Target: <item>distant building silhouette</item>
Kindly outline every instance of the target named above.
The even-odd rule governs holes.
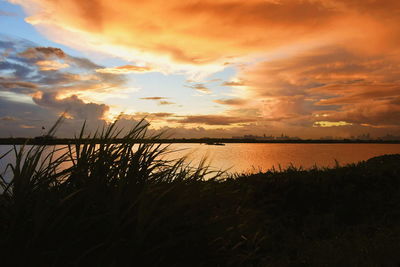
[[[389,134],[386,135],[382,137],[380,137],[377,139],[384,141],[400,141],[400,136],[396,136]]]
[[[252,135],[234,136],[233,135],[232,139],[240,139],[257,140],[261,140],[259,141],[266,140],[264,141],[273,140],[280,140],[278,141],[287,140],[302,140],[298,137],[291,137],[286,135],[282,133],[281,136],[277,137],[271,136],[273,135],[268,136],[265,134],[263,134],[263,136]]]

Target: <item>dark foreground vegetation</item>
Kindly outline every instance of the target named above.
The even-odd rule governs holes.
[[[117,136],[117,130],[113,126],[94,136],[103,140],[101,146],[88,143],[80,146],[71,145],[62,150],[49,150],[45,145],[15,149],[16,162],[7,169],[12,179],[3,178],[0,199],[0,266],[400,266],[400,155],[387,155],[356,164],[332,169],[291,169],[226,178],[220,173],[212,173],[201,164],[196,170],[186,166],[183,159],[172,161],[162,160],[161,156],[168,150],[155,143],[136,144],[132,141],[145,137],[145,127],[136,127],[125,136],[130,142],[115,144],[111,141]]]

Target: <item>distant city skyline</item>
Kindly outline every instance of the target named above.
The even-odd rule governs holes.
[[[372,140],[393,141],[400,141],[400,135],[398,136],[388,134],[383,136],[378,136],[374,137],[369,134],[370,133],[364,133],[366,134],[362,134],[355,136],[344,137],[336,136],[323,136],[319,138],[314,139],[317,140]],[[262,136],[254,135],[232,136],[232,139],[243,139],[266,140],[298,140],[305,139],[295,136],[290,136],[283,133],[281,135],[276,136],[263,134]]]

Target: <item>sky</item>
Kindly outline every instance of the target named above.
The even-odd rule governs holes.
[[[65,137],[72,136],[78,132],[85,120],[92,131],[119,118],[119,127],[131,127],[144,117],[150,124],[151,130],[167,132],[170,137],[229,137],[241,135],[286,135],[304,138],[317,138],[325,136],[346,137],[367,133],[377,137],[387,134],[400,135],[400,1],[394,0],[187,0],[118,0],[0,0],[0,137],[35,136],[42,134],[42,127],[49,128],[61,114],[66,118],[56,136]]]

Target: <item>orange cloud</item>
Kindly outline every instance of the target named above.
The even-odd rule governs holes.
[[[247,100],[243,99],[235,98],[231,98],[233,99],[220,99],[214,100],[214,102],[219,104],[226,105],[236,106],[237,105],[243,105],[247,103]]]
[[[362,55],[347,48],[332,47],[318,48],[292,56],[276,60],[262,62],[240,72],[238,76],[246,81],[246,91],[249,99],[255,99],[259,101],[258,107],[266,120],[285,121],[294,120],[298,122],[302,121],[308,125],[325,126],[323,125],[337,126],[353,123],[361,125],[384,126],[400,126],[400,53],[393,51],[382,51],[381,55]],[[246,106],[245,102],[241,107]]]
[[[124,65],[125,66],[121,66],[112,68],[106,68],[96,69],[96,72],[102,73],[115,74],[120,74],[139,73],[143,73],[152,71],[153,70],[149,67],[142,66]]]
[[[69,67],[70,66],[66,63],[62,63],[58,61],[47,60],[43,60],[41,61],[37,61],[36,63],[39,67],[40,70],[44,71],[48,71],[57,70]]]
[[[172,121],[180,123],[191,123],[195,124],[216,125],[229,125],[242,123],[253,122],[257,121],[257,118],[251,117],[236,117],[224,115],[187,115],[189,116],[184,116],[184,118],[183,119],[171,120]]]
[[[161,105],[171,105],[176,103],[169,101],[165,100],[166,99],[170,99],[166,97],[144,97],[139,99],[144,100],[149,100],[158,101],[158,104]]]
[[[234,99],[216,99],[216,103],[228,105],[232,108],[219,115],[186,116],[179,122],[213,125],[227,125],[252,121],[261,116],[265,121],[290,124],[302,127],[317,125],[337,125],[347,123],[357,125],[371,125],[375,127],[399,125],[400,57],[400,28],[397,24],[400,20],[400,1],[396,0],[225,0],[171,1],[157,0],[116,0],[9,0],[24,7],[29,16],[26,20],[47,36],[56,41],[80,49],[98,51],[121,57],[136,64],[112,68],[95,67],[98,81],[110,82],[117,73],[146,72],[152,69],[136,66],[151,66],[158,70],[185,68],[189,70],[206,69],[211,72],[227,67],[227,62],[238,70],[237,78],[221,85],[240,88],[231,95]],[[62,52],[53,48],[34,48],[26,51],[26,58],[39,57],[44,60],[62,59],[71,64]],[[70,90],[74,95],[79,88],[67,85],[67,76],[60,74],[60,91]],[[211,93],[203,83],[191,82],[188,87],[203,93]],[[29,92],[37,90],[26,84],[16,85],[17,81],[12,81],[15,90]],[[87,81],[86,89],[107,90],[110,86],[97,89],[95,84]],[[9,90],[11,81],[0,81],[5,90]],[[111,85],[120,83],[116,80]]]
[[[371,99],[361,102],[349,105],[343,105],[340,109],[333,111],[329,111],[325,112],[324,120],[335,121],[333,122],[341,121],[345,121],[351,123],[357,123],[361,125],[368,125],[374,127],[391,127],[400,126],[400,96],[395,99]]]
[[[166,118],[170,118],[175,116],[175,114],[174,113],[162,112],[148,113],[150,112],[135,112],[134,114],[130,115],[123,114],[121,118],[128,119],[128,120],[130,119],[139,120],[144,118],[152,120],[163,120]]]
[[[34,83],[30,82],[20,81],[9,81],[9,80],[2,77],[0,77],[0,89],[7,91],[13,91],[15,92],[28,94],[34,92],[38,87],[38,85]]]
[[[143,100],[158,100],[169,99],[166,97],[144,97],[139,99]]]
[[[17,119],[17,118],[10,116],[3,116],[5,117],[0,117],[0,120],[7,121],[16,121]]]
[[[21,127],[19,128],[28,129],[32,129],[37,127],[35,126],[29,125],[25,125],[23,124],[19,126]]]
[[[18,54],[21,56],[30,59],[39,59],[44,58],[49,59],[56,58],[63,59],[67,57],[67,56],[64,52],[64,51],[58,48],[50,47],[31,47],[20,53]]]
[[[348,123],[344,121],[331,122],[329,121],[318,121],[314,123],[314,127],[333,127],[344,126],[353,125],[350,123]]]
[[[166,101],[159,101],[159,103],[157,104],[162,105],[171,105],[176,104],[174,102]]]
[[[193,89],[194,89],[199,92],[205,94],[211,94],[211,91],[203,84],[199,83],[197,84],[185,86]]]
[[[135,61],[144,62],[185,64],[198,66],[212,64],[223,66],[225,62],[249,56],[272,55],[278,51],[288,51],[337,42],[344,46],[354,48],[370,53],[374,53],[384,48],[396,49],[400,36],[398,27],[400,2],[396,0],[369,1],[361,0],[237,0],[221,0],[217,1],[207,0],[195,1],[165,0],[121,0],[117,1],[107,0],[9,0],[24,7],[29,16],[26,20],[37,27],[49,37],[56,41],[79,48],[101,51]]]
[[[224,86],[243,86],[246,84],[242,81],[228,81],[230,82],[225,82],[221,84]]]

